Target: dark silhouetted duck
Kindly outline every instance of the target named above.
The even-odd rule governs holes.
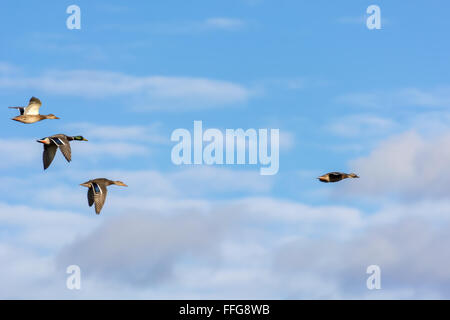
[[[354,173],[346,174],[348,173],[335,172],[331,172],[326,174],[325,174],[317,178],[318,179],[322,182],[328,183],[331,182],[337,182],[347,178],[359,178],[359,176]]]

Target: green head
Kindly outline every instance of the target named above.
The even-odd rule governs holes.
[[[75,136],[74,135],[73,140],[80,141],[89,141],[86,139],[82,136]]]

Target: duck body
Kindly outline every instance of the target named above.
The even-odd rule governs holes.
[[[100,214],[105,202],[107,194],[107,187],[111,185],[115,185],[120,186],[127,187],[127,185],[120,181],[115,181],[103,178],[99,178],[91,180],[81,184],[80,185],[88,188],[87,199],[88,197],[88,203],[91,208],[95,203],[95,211],[97,215]]]
[[[347,178],[359,178],[359,176],[353,173],[347,174],[348,173],[335,172],[331,172],[326,174],[325,174],[317,178],[318,179],[322,182],[327,183],[333,182],[337,182]]]
[[[46,170],[51,164],[56,154],[56,151],[59,149],[67,161],[71,163],[71,150],[70,141],[89,141],[81,136],[68,136],[64,134],[57,134],[52,136],[37,140],[37,142],[44,144],[43,159],[44,170]]]
[[[34,123],[47,119],[59,119],[59,118],[51,114],[49,115],[21,115],[14,118],[11,119],[25,124],[30,124]]]
[[[53,114],[45,115],[40,115],[39,111],[42,104],[40,100],[36,97],[32,97],[29,102],[28,106],[24,107],[8,107],[14,109],[19,109],[20,115],[11,119],[25,124],[30,124],[38,122],[47,119],[60,119]]]

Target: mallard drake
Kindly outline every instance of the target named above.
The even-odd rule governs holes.
[[[325,174],[317,178],[318,179],[322,182],[328,183],[331,182],[337,182],[347,178],[359,178],[359,176],[354,173],[346,174],[348,173],[335,172],[331,172],[326,174]]]
[[[41,121],[45,119],[60,119],[53,114],[45,115],[39,115],[39,111],[42,104],[40,100],[36,97],[32,97],[29,102],[28,107],[8,107],[12,109],[18,109],[21,115],[11,119],[23,123],[30,124]]]
[[[57,149],[59,149],[69,163],[71,160],[71,152],[70,141],[89,141],[82,136],[69,136],[62,134],[58,134],[38,140],[37,142],[44,144],[43,160],[44,170],[48,168],[52,162],[55,156]]]
[[[87,195],[88,203],[90,207],[95,203],[95,210],[97,215],[100,214],[105,202],[107,194],[107,186],[114,185],[128,187],[127,185],[120,181],[113,181],[108,179],[102,178],[97,178],[81,184],[79,185],[89,188]]]

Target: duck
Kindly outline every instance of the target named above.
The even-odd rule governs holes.
[[[99,178],[91,180],[81,184],[80,185],[88,188],[87,199],[88,197],[88,203],[91,208],[95,202],[95,211],[97,215],[99,215],[104,205],[106,199],[107,193],[107,187],[111,185],[115,185],[119,186],[128,187],[126,184],[120,181],[115,181],[103,178]]]
[[[38,140],[36,141],[44,145],[43,158],[44,171],[51,165],[51,164],[55,156],[57,149],[59,149],[67,161],[71,163],[71,150],[70,141],[89,141],[82,136],[68,136],[64,134],[58,134]]]
[[[325,174],[317,178],[318,179],[322,182],[328,183],[331,182],[337,182],[347,178],[359,178],[359,176],[354,173],[346,174],[348,173],[335,172],[331,172],[326,174]]]
[[[42,104],[40,100],[33,96],[29,101],[28,106],[24,107],[8,107],[11,109],[17,109],[20,111],[20,115],[11,119],[25,124],[30,124],[35,123],[41,121],[45,119],[61,119],[52,114],[46,115],[41,115],[39,112]]]

